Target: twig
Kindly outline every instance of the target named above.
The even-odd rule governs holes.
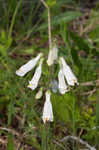
[[[92,96],[92,94],[96,92],[96,88],[92,90],[87,92],[82,93],[83,96],[90,95],[88,96]]]
[[[99,86],[99,80],[94,80],[96,81],[91,81],[79,84],[82,86],[95,86],[93,85]]]
[[[78,150],[79,148],[79,144],[80,136],[82,135],[83,129],[84,128],[81,128],[78,138],[77,145],[78,143]]]
[[[55,140],[53,142],[60,147],[65,150],[66,150],[63,146],[62,144],[61,144]]]
[[[18,143],[17,146],[17,150],[19,150],[21,143]]]
[[[69,136],[65,137],[61,140],[60,141],[62,142],[69,139],[72,139],[77,141],[84,145],[91,150],[97,150],[95,148],[91,146],[86,142],[79,138],[75,136]]]
[[[82,150],[90,150],[88,149],[79,149]]]
[[[0,143],[4,144],[8,144],[6,143],[8,142],[0,138]]]
[[[99,129],[99,126],[96,126],[91,129],[94,130]]]
[[[41,0],[41,1],[46,8],[48,9],[49,7],[48,6],[44,0]]]
[[[16,131],[15,130],[4,127],[0,127],[0,130],[2,130],[12,133],[14,135],[18,135],[16,136],[20,137],[20,134]]]

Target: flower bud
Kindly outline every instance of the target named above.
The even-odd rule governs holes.
[[[40,99],[42,97],[43,93],[43,88],[39,88],[41,89],[36,93],[35,99]]]

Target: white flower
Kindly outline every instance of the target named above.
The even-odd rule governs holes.
[[[41,89],[36,93],[35,99],[40,99],[42,97],[43,93],[43,88],[39,88]]]
[[[70,67],[68,66],[63,57],[60,58],[63,69],[63,73],[67,81],[68,85],[73,86],[76,84],[78,85],[79,84],[76,77],[73,73]]]
[[[56,59],[57,61],[58,55],[58,49],[56,44],[54,43],[52,47],[49,52],[47,62],[47,63],[50,67],[54,62]]]
[[[58,86],[59,90],[59,92],[62,94],[64,94],[69,91],[67,86],[65,80],[62,68],[59,70],[58,76],[59,84]]]
[[[42,65],[43,59],[41,59],[40,62],[39,66],[37,67],[33,77],[31,81],[29,81],[29,83],[28,87],[32,89],[33,91],[36,87],[37,88],[39,80],[41,76],[42,70]]]
[[[28,72],[35,67],[38,61],[42,55],[42,53],[40,53],[36,56],[38,57],[36,57],[33,59],[32,59],[18,69],[16,72],[17,75],[22,77]]]
[[[48,122],[48,121],[52,122],[53,120],[53,116],[52,105],[50,99],[50,92],[48,90],[46,93],[46,100],[44,104],[43,113],[43,114],[42,118],[44,123]]]

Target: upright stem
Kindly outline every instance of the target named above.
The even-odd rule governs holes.
[[[49,41],[49,48],[50,50],[52,46],[51,33],[51,26],[50,13],[50,9],[48,7],[48,29]]]
[[[51,25],[50,12],[50,8],[49,7],[44,0],[41,0],[41,1],[46,8],[47,8],[48,12],[48,31],[49,43],[49,51],[51,49],[52,45],[51,32]]]
[[[73,118],[72,117],[73,127],[73,136],[75,136],[75,103],[74,94],[72,95],[73,97],[73,111],[72,116]],[[73,150],[75,149],[74,146],[74,140],[73,143]]]

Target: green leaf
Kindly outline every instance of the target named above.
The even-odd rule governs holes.
[[[12,38],[10,37],[8,38],[4,30],[2,30],[0,38],[0,53],[4,56],[6,56],[8,52],[8,48],[11,46],[12,42]]]
[[[52,26],[54,26],[60,24],[62,24],[60,23],[64,21],[66,23],[71,21],[75,19],[76,19],[76,18],[81,16],[81,13],[76,11],[77,12],[72,11],[68,11],[68,12],[60,14],[59,16],[55,16],[51,18],[51,22]],[[48,27],[48,23],[45,23],[39,27],[36,31],[38,30],[42,30]]]
[[[54,95],[53,93],[52,98],[52,100],[53,108],[56,114],[55,117],[56,115],[57,119],[62,121],[66,123],[72,123],[73,119],[73,107],[74,108],[73,104],[73,100],[74,100],[76,104],[75,103],[75,108],[74,113],[75,111],[75,117],[74,119],[77,120],[78,119],[79,111],[78,107],[77,106],[76,100],[73,94],[70,92],[71,93],[67,93],[63,96],[59,95]]]
[[[52,25],[56,25],[59,24],[64,21],[66,23],[71,21],[75,19],[76,19],[76,18],[81,16],[81,13],[80,12],[76,12],[68,11],[70,12],[63,13],[58,16],[53,17],[52,20]]]
[[[57,0],[56,5],[61,6],[62,4],[73,3],[73,4],[76,3],[72,0],[60,0],[62,1]]]
[[[6,42],[6,49],[7,49],[11,46],[12,42],[12,38],[10,36]]]
[[[9,126],[12,120],[13,115],[15,115],[14,103],[13,99],[12,99],[8,106],[8,124]]]
[[[97,40],[97,38],[99,42],[99,24],[96,28],[89,33],[89,37],[93,40]]]
[[[4,56],[8,55],[7,54],[7,50],[4,45],[0,44],[0,53]]]
[[[41,150],[46,150],[46,132],[47,134],[46,129],[44,124],[41,128],[42,141]]]
[[[8,134],[8,141],[7,150],[15,150],[14,145],[14,140],[12,135],[10,134]]]
[[[27,48],[29,49],[25,49],[24,52],[25,53],[30,54],[34,54],[32,53],[36,50],[32,48]]]
[[[81,73],[82,67],[81,61],[80,60],[78,56],[77,50],[73,48],[71,48],[71,53],[74,64],[78,67],[80,73]]]
[[[85,38],[83,38],[79,36],[75,33],[74,32],[70,32],[70,35],[72,39],[75,43],[76,45],[79,49],[79,50],[83,50],[87,52],[88,54],[90,49],[87,43],[84,39]]]
[[[97,98],[96,109],[96,117],[97,127],[99,123],[99,99],[97,95],[96,100]],[[99,91],[97,94],[98,96]]]
[[[63,21],[61,25],[60,28],[61,26],[61,31],[60,31],[63,38],[64,42],[66,45],[64,48],[64,52],[66,56],[68,56],[69,59],[72,63],[71,50],[71,44],[69,39],[69,35],[68,24],[65,24]]]
[[[56,0],[47,0],[47,4],[49,7],[53,7],[56,3]]]
[[[5,42],[7,39],[6,32],[3,30],[1,31],[0,42],[5,43]]]

